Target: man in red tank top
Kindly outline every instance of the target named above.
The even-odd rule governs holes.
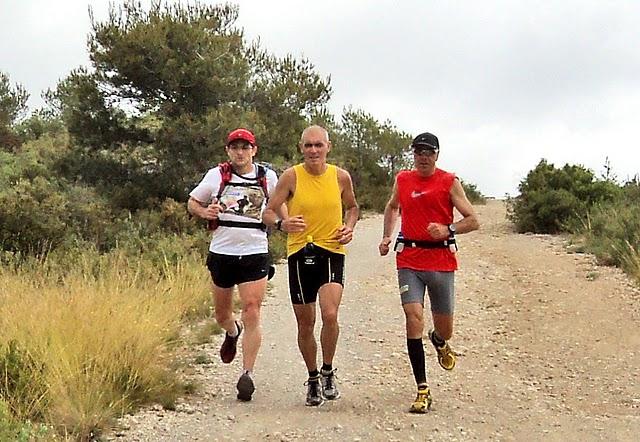
[[[414,156],[414,170],[398,172],[390,199],[385,207],[383,237],[379,245],[379,251],[382,256],[388,254],[394,229],[399,216],[401,220],[401,228],[395,247],[399,289],[406,320],[407,348],[418,392],[409,412],[425,413],[431,405],[431,394],[427,384],[424,351],[422,340],[424,325],[424,303],[425,289],[428,293],[434,327],[428,335],[436,350],[439,364],[446,370],[452,370],[455,365],[455,356],[447,341],[452,337],[454,304],[454,272],[457,268],[455,235],[470,232],[480,227],[473,207],[467,198],[460,182],[453,174],[435,167],[439,156],[439,141],[435,135],[427,132],[416,136],[411,145]],[[454,206],[463,218],[454,222],[453,211]]]

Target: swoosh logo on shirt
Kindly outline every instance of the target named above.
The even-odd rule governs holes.
[[[421,191],[423,192],[418,192],[414,190],[413,192],[412,190],[411,196],[412,198],[416,198],[421,196],[422,195],[426,193],[427,192]]]

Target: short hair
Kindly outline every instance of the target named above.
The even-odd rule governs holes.
[[[323,127],[319,125],[311,125],[304,129],[301,135],[300,142],[302,145],[304,137],[308,131],[312,130],[319,129],[324,132],[325,137],[328,144],[330,142],[329,135],[328,131]]]

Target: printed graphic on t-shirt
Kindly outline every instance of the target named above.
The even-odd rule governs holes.
[[[253,219],[260,220],[263,203],[265,198],[261,187],[254,187],[236,186],[229,183],[224,189],[219,201],[220,204],[223,208],[223,213],[233,214],[247,217]]]

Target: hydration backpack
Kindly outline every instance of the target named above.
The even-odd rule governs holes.
[[[221,175],[221,181],[216,198],[219,201],[226,186],[228,185],[244,187],[260,187],[268,200],[268,191],[266,175],[267,169],[265,166],[256,163],[257,169],[256,178],[248,178],[235,172],[230,161],[218,164]],[[216,219],[208,221],[208,226],[209,230],[214,230],[219,226],[246,228],[256,228],[264,231],[267,227],[262,223],[221,220]],[[253,182],[230,183],[233,174],[245,179]]]

